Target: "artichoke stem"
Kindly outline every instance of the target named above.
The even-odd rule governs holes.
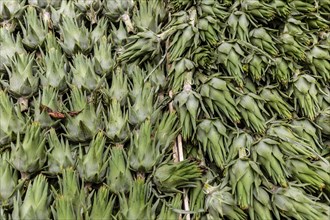
[[[24,97],[20,97],[17,101],[17,102],[20,107],[20,111],[23,112],[27,111],[28,109],[28,99]]]
[[[31,175],[25,172],[21,172],[21,179],[25,180],[29,180],[30,176]]]
[[[145,180],[145,173],[139,172],[137,174],[137,179],[141,180]]]
[[[127,29],[127,32],[130,33],[130,32],[134,33],[134,28],[130,18],[128,14],[126,13],[121,16],[121,17],[123,21],[124,22]]]

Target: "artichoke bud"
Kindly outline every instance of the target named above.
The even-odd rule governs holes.
[[[98,14],[101,10],[102,3],[101,0],[77,0],[79,1],[75,2],[75,6],[83,13],[84,13],[89,21],[93,24],[97,23],[99,21],[97,20]]]
[[[134,28],[129,15],[132,10],[134,6],[134,1],[132,0],[107,0],[103,2],[104,6],[105,15],[107,15],[112,22],[116,22],[119,20],[124,22],[127,30],[127,32],[133,32]]]
[[[52,6],[50,7],[51,17],[52,22],[55,27],[58,28],[60,27],[60,24],[64,18],[65,17],[71,18],[72,19],[76,18],[79,19],[79,16],[75,9],[75,5],[73,1],[63,0],[60,1],[60,6],[58,7]]]
[[[0,22],[7,21],[5,20],[10,20],[14,18],[18,18],[21,14],[23,12],[24,8],[25,1],[17,0],[3,0],[0,4]]]
[[[161,157],[160,146],[155,144],[156,142],[153,137],[152,128],[150,120],[145,120],[141,125],[139,130],[135,130],[132,135],[130,147],[128,151],[128,158],[130,166],[133,170],[141,172],[151,172],[153,168],[157,163]]]
[[[271,1],[270,5],[276,12],[279,16],[284,17],[285,17],[290,14],[291,10],[291,8],[286,4],[287,3],[281,0],[276,0],[272,2]]]
[[[32,5],[42,8],[46,8],[51,6],[55,8],[56,8],[60,7],[61,3],[60,5],[61,1],[59,0],[28,0],[28,2],[31,6]]]
[[[215,46],[219,41],[220,40],[218,34],[220,32],[220,28],[219,21],[213,18],[215,17],[212,16],[206,16],[198,20],[198,24],[197,25],[199,29],[199,32],[198,32],[202,41],[206,42],[210,45]]]
[[[272,210],[270,197],[267,191],[262,188],[263,187],[258,187],[258,188],[254,190],[253,205],[254,206],[249,209],[249,212],[251,219],[272,219],[273,217],[271,213]]]
[[[322,134],[329,135],[330,135],[330,108],[329,108],[324,111],[320,112],[319,116],[316,119],[316,123],[321,129]]]
[[[148,60],[152,60],[162,52],[161,49],[160,40],[161,40],[154,32],[147,30],[145,30],[145,31],[137,33],[137,34],[130,37],[129,38],[130,42],[129,43],[125,45],[123,53],[122,52],[118,58],[121,62],[132,62],[136,61],[140,64]]]
[[[291,124],[293,125],[292,128],[293,132],[295,132],[300,138],[305,140],[316,152],[319,152],[322,148],[322,147],[318,140],[319,139],[319,135],[318,131],[315,126],[310,121],[305,119],[306,120],[293,120]]]
[[[153,175],[153,180],[156,185],[158,189],[164,192],[180,192],[179,189],[190,187],[196,187],[197,181],[201,179],[201,175],[202,173],[196,162],[191,162],[187,160],[185,160],[175,163],[171,162],[169,163],[163,164],[156,168]]]
[[[167,11],[166,6],[165,8],[165,3],[157,0],[146,1],[142,0],[138,0],[137,3],[139,10],[134,11],[133,15],[132,20],[135,26],[140,30],[147,29],[151,30],[156,33],[160,31],[161,21],[165,18]]]
[[[281,46],[282,46],[281,49],[287,54],[291,56],[295,59],[298,60],[302,60],[304,61],[306,57],[305,50],[306,50],[305,46],[303,46],[296,41],[293,36],[288,33],[284,33],[280,36]]]
[[[205,209],[209,211],[208,212],[207,217],[210,219],[220,219],[225,217],[225,216],[231,219],[243,220],[247,217],[245,213],[236,205],[236,202],[233,196],[230,192],[230,188],[226,186],[212,186],[207,183],[205,183],[203,187],[203,191],[206,195],[205,205]]]
[[[316,173],[321,177],[325,184],[325,190],[328,191],[330,190],[330,162],[325,160],[320,160],[318,161],[312,162],[312,166]]]
[[[27,126],[23,141],[24,142],[20,142],[20,138],[18,134],[17,138],[17,142],[16,146],[12,144],[11,162],[17,170],[21,172],[22,175],[28,175],[36,172],[42,169],[47,159],[46,154],[45,142],[44,131],[42,131],[39,123],[33,122],[32,124]]]
[[[139,124],[140,124],[147,119],[151,119],[152,124],[158,115],[160,109],[159,108],[157,109],[158,102],[154,97],[154,90],[151,86],[150,83],[145,83],[141,89],[141,86],[140,94],[136,97],[133,105],[129,105],[129,122],[134,125]]]
[[[71,98],[69,101],[73,114],[67,114],[67,120],[65,126],[66,136],[69,140],[77,142],[84,142],[92,139],[97,132],[103,127],[102,120],[102,108],[101,101],[95,110],[94,103],[87,103],[87,99],[86,95],[81,90],[74,86],[71,91]]]
[[[12,168],[12,167],[9,162],[10,156],[9,152],[8,151],[3,153],[0,156],[1,160],[0,161],[0,202],[3,207],[7,207],[5,206],[10,205],[12,204],[11,198],[16,190],[18,183],[18,175],[16,170]]]
[[[48,135],[48,142],[50,149],[49,153],[48,151],[47,153],[48,157],[47,164],[48,162],[48,172],[52,175],[56,175],[60,173],[65,169],[70,167],[74,167],[75,161],[73,153],[70,148],[68,140],[65,141],[62,136],[60,140],[57,136],[55,129],[51,128]]]
[[[157,220],[168,219],[179,219],[180,214],[173,209],[175,209],[180,210],[182,207],[182,201],[183,201],[181,193],[178,193],[167,203],[164,199],[163,204],[161,210],[158,216],[157,215]]]
[[[131,10],[132,10],[134,5],[134,1],[132,0],[123,0],[125,1],[119,0],[107,0],[105,1],[104,2],[104,9],[105,11],[107,16],[109,16],[110,20],[115,21],[117,21],[123,14],[127,13]]]
[[[12,92],[15,96],[20,97],[27,97],[32,96],[36,91],[37,93],[39,82],[39,77],[35,74],[33,69],[34,59],[34,54],[26,55],[28,54],[23,53],[21,54],[16,54],[14,58],[13,58],[11,62],[10,69],[6,67],[7,71],[9,74],[9,85],[8,85],[10,92]]]
[[[76,219],[83,219],[82,214],[83,216],[82,210],[86,210],[91,204],[90,198],[85,191],[84,187],[80,185],[79,177],[76,171],[73,170],[73,168],[68,168],[63,171],[62,178],[59,177],[59,189],[57,192],[53,187],[53,191],[55,199],[55,207],[52,208],[53,215],[59,217],[59,219],[65,219],[69,216],[73,216],[75,220]]]
[[[241,120],[240,116],[237,109],[236,104],[228,88],[226,81],[220,79],[215,77],[213,77],[210,81],[202,85],[201,88],[200,93],[203,99],[213,115],[214,114],[216,110],[216,113],[221,116],[224,113],[232,122],[237,123]]]
[[[250,15],[254,18],[262,20],[271,21],[275,16],[275,12],[273,8],[269,5],[265,3],[261,2],[257,0],[244,0],[241,4],[243,11]]]
[[[285,60],[279,57],[277,58],[275,58],[275,60],[273,68],[271,68],[271,74],[272,74],[274,79],[275,79],[279,82],[284,85],[287,85],[291,77],[291,73],[290,66]]]
[[[169,50],[169,58],[171,62],[172,62],[181,57],[187,52],[188,48],[196,48],[199,43],[200,39],[199,41],[198,29],[190,24],[184,24],[182,25],[187,27],[183,28],[183,29],[178,27],[175,33],[171,38],[172,39],[173,37],[173,42],[171,42]]]
[[[91,142],[86,153],[83,153],[82,147],[80,147],[79,155],[77,163],[78,163],[77,167],[79,174],[81,178],[88,182],[98,183],[102,182],[106,172],[108,166],[109,154],[109,148],[105,149],[105,138],[102,132],[99,132]]]
[[[287,155],[292,156],[294,156],[298,154],[304,155],[310,158],[319,158],[316,153],[309,145],[306,141],[302,139],[294,132],[292,130],[287,124],[275,123],[271,125],[270,125],[267,131],[267,135],[271,137],[272,139],[277,140],[279,141],[281,150]]]
[[[284,218],[307,219],[327,219],[329,216],[329,212],[330,210],[328,206],[323,203],[317,201],[309,195],[305,194],[303,190],[299,188],[292,186],[287,187],[289,188],[282,188],[280,187],[273,191],[272,201],[273,211],[277,219],[280,219],[282,215]]]
[[[185,90],[182,91],[182,92],[175,96],[173,104],[179,115],[180,124],[182,128],[182,135],[184,140],[186,140],[192,136],[196,129],[196,122],[199,114],[200,100],[200,95],[190,89],[192,87],[187,85]]]
[[[118,145],[120,146],[116,146],[111,149],[111,156],[109,160],[109,167],[106,178],[110,191],[117,194],[120,193],[129,191],[130,188],[133,181],[132,175],[127,162],[128,162],[127,156],[125,151],[122,146]]]
[[[122,142],[126,141],[129,135],[128,118],[127,113],[121,110],[121,106],[120,105],[116,99],[113,99],[109,108],[106,115],[104,112],[105,124],[105,133],[106,135],[111,141],[116,142]]]
[[[233,77],[239,87],[243,87],[243,74],[242,76],[243,69],[241,61],[241,57],[243,57],[244,53],[238,44],[234,44],[226,42],[223,42],[218,48],[218,59],[217,61],[225,66],[227,70],[229,75]]]
[[[261,182],[260,176],[262,176],[262,173],[260,169],[257,164],[248,159],[240,158],[233,162],[232,166],[230,166],[228,171],[230,179],[230,183],[232,187],[232,193],[236,195],[236,199],[239,207],[244,210],[248,209],[252,204],[252,193],[254,188],[260,186]]]
[[[144,179],[137,178],[132,184],[130,188],[128,197],[123,193],[118,195],[119,199],[120,209],[118,214],[119,218],[124,219],[155,219],[154,212],[152,208],[152,204],[151,187],[150,183],[145,183]]]
[[[113,71],[115,64],[115,60],[113,55],[112,54],[112,48],[111,44],[109,44],[106,36],[103,36],[99,41],[98,43],[94,44],[94,55],[93,60],[95,71],[98,75],[106,75],[108,76]]]
[[[102,37],[107,35],[108,25],[107,20],[103,18],[99,19],[96,26],[91,32],[91,40],[93,44],[99,42]]]
[[[306,13],[313,12],[318,9],[312,4],[304,1],[294,0],[295,1],[291,1],[290,0],[289,5],[296,10],[301,13]]]
[[[1,59],[0,66],[0,72],[5,72],[6,70],[5,66],[9,66],[16,53],[21,54],[21,53],[25,53],[25,50],[21,41],[21,37],[18,33],[16,39],[11,35],[9,31],[4,28],[0,28],[0,43],[1,41],[0,49],[1,53],[0,54],[0,61]]]
[[[110,89],[104,90],[105,93],[109,102],[110,103],[111,103],[110,99],[111,100],[115,99],[121,106],[124,106],[126,103],[129,91],[128,92],[128,87],[127,76],[124,74],[122,73],[112,74],[112,81]]]
[[[231,133],[229,137],[229,140],[231,141],[228,142],[229,146],[229,151],[227,157],[227,163],[239,157],[239,152],[246,150],[246,151],[250,151],[251,149],[251,147],[254,141],[253,137],[248,133],[247,133],[244,131],[240,131],[237,133]]]
[[[57,113],[61,111],[61,103],[58,99],[58,91],[55,89],[51,87],[45,87],[40,95],[41,91],[39,92],[39,96],[38,100],[34,100],[34,105],[35,109],[34,113],[35,115],[34,120],[40,123],[40,124],[42,128],[51,127],[55,125],[60,121],[56,119],[57,115],[51,116],[52,115]],[[59,115],[60,120],[62,115]]]
[[[115,99],[122,106],[124,106],[126,104],[128,95],[129,93],[128,88],[128,84],[127,75],[122,72],[122,71],[117,69],[118,71],[112,75],[112,81],[110,89],[108,89],[104,91],[109,103],[111,103],[111,101],[109,100]]]
[[[42,45],[46,37],[48,31],[48,27],[46,23],[41,19],[38,18],[37,13],[35,7],[29,6],[26,11],[25,13],[24,20],[24,26],[22,23],[21,26],[23,33],[23,37],[22,41],[25,46],[32,49],[36,49],[37,47]]]
[[[287,160],[287,166],[289,170],[292,175],[303,183],[305,183],[309,184],[308,188],[317,189],[315,190],[320,190],[320,191],[325,188],[329,181],[330,175],[329,176],[329,171],[327,171],[323,170],[323,172],[328,172],[326,179],[323,179],[323,176],[321,176],[315,171],[318,170],[322,170],[322,168],[314,165],[308,161],[303,159],[294,158],[290,158],[290,160]]]
[[[213,120],[205,119],[197,126],[197,139],[200,143],[200,144],[203,148],[204,152],[208,154],[210,161],[215,163],[220,169],[223,169],[225,164],[226,153],[228,149],[226,149],[225,143],[225,139],[228,138],[226,132],[226,128],[222,123],[220,120],[216,119]]]
[[[279,184],[284,187],[288,186],[287,182],[287,178],[289,175],[285,167],[284,156],[281,152],[279,146],[280,148],[279,143],[271,139],[267,138],[263,139],[255,145],[253,146],[252,155],[255,161],[257,161],[260,165],[268,174],[274,182],[274,183]]]
[[[128,33],[127,33],[126,29],[125,29],[122,21],[119,22],[119,26],[118,29],[115,25],[111,23],[111,30],[112,30],[110,34],[111,40],[111,41],[115,46],[120,47],[124,45],[128,37]]]
[[[165,113],[160,120],[156,126],[156,130],[155,137],[156,140],[158,145],[160,145],[161,149],[167,150],[170,145],[173,144],[178,132],[178,127],[177,118],[176,114],[172,113]]]
[[[244,95],[241,97],[239,99],[238,107],[242,116],[248,127],[250,127],[256,132],[261,133],[265,132],[266,128],[266,120],[262,114],[260,110],[260,109],[266,112],[262,105],[261,101],[259,100],[263,98],[261,98],[252,93],[247,93],[249,94]]]
[[[64,91],[67,87],[68,75],[66,70],[67,65],[67,61],[65,57],[62,53],[61,50],[56,48],[56,46],[54,47],[48,49],[50,50],[47,50],[47,54],[43,57],[43,61],[38,71],[41,81],[42,86],[46,87],[47,86],[51,86],[58,89],[60,91]],[[50,46],[52,45],[47,45]]]
[[[80,219],[79,216],[80,218],[79,214],[76,213],[73,206],[73,202],[72,200],[62,196],[59,196],[55,199],[54,206],[51,206],[52,214],[56,219]]]
[[[262,79],[264,75],[264,70],[266,66],[264,61],[263,61],[262,57],[256,56],[258,55],[253,55],[252,59],[250,61],[248,67],[249,65],[249,74],[250,72],[254,80],[258,81]]]
[[[261,27],[262,28],[256,28],[251,31],[250,32],[249,34],[251,41],[252,44],[265,51],[273,56],[276,56],[278,53],[279,52],[275,45],[276,45],[272,38],[272,37],[265,29]]]
[[[307,54],[308,60],[309,58],[310,67],[312,71],[315,75],[320,75],[323,77],[324,81],[329,81],[330,79],[330,53],[324,48],[316,46],[314,46]]]
[[[320,108],[318,103],[317,96],[319,92],[323,92],[320,89],[318,84],[315,78],[309,75],[301,75],[294,79],[294,82],[292,86],[293,92],[295,96],[295,100],[297,101],[298,106],[295,106],[297,110],[300,110],[302,114],[312,120],[314,120],[316,117]]]
[[[29,183],[23,202],[20,197],[22,196],[18,192],[17,198],[14,202],[13,212],[12,215],[13,219],[36,219],[40,220],[45,219],[50,219],[50,210],[47,208],[50,204],[50,196],[48,190],[48,183],[44,175],[39,174],[33,181]]]
[[[200,68],[208,70],[215,69],[215,63],[214,52],[210,47],[206,46],[203,47],[201,47],[195,48],[197,49],[192,52],[192,59],[196,65]]]
[[[89,30],[88,30],[83,23],[81,26],[75,18],[65,17],[63,17],[63,21],[60,27],[61,38],[63,39],[63,42],[59,42],[61,46],[65,53],[71,56],[80,52],[85,54],[89,52],[92,48],[92,42]]]
[[[167,85],[167,79],[165,73],[164,67],[163,66],[157,67],[154,65],[149,64],[151,63],[147,63],[146,67],[149,79],[150,79],[152,86],[156,88],[156,90],[160,89],[158,88],[165,89]]]
[[[22,134],[24,131],[26,123],[24,118],[21,112],[18,108],[14,107],[12,102],[9,98],[7,93],[2,90],[0,90],[0,146],[2,146],[8,144],[14,138],[15,138],[18,133]]]
[[[109,189],[105,186],[101,186],[98,190],[94,195],[92,207],[90,212],[86,218],[88,220],[98,219],[103,220],[111,219],[113,217],[112,212],[115,201],[115,197],[111,194]]]
[[[287,103],[276,89],[267,88],[263,88],[260,93],[260,97],[265,100],[266,100],[266,105],[270,111],[275,110],[279,115],[280,116],[285,119],[290,119],[292,118],[292,114],[291,111],[293,111],[293,107],[291,106]]]
[[[102,78],[96,74],[94,68],[94,64],[92,60],[79,53],[79,54],[75,55],[73,59],[73,65],[71,65],[71,71],[73,76],[72,80],[72,84],[79,88],[83,88],[87,90],[88,91],[93,91],[99,88],[103,82],[103,78]]]
[[[85,12],[89,10],[93,10],[97,11],[101,5],[101,4],[100,0],[77,0],[77,3],[76,1],[75,5],[80,11]]]
[[[185,80],[185,76],[191,72],[194,72],[195,65],[193,61],[186,58],[180,58],[175,61],[172,64],[169,71],[169,75],[173,75],[173,77],[171,77],[171,86],[172,90],[174,93],[182,89]]]

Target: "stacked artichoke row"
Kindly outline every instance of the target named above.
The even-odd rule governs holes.
[[[126,0],[1,0],[0,6],[0,219],[189,219],[232,219],[236,220],[305,219],[329,220],[330,214],[330,2],[326,0]]]

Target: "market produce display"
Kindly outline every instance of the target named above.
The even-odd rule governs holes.
[[[0,0],[0,219],[40,220],[51,219],[96,219],[141,220],[202,219],[264,220],[279,219],[314,220],[330,220],[330,1],[325,0]]]

